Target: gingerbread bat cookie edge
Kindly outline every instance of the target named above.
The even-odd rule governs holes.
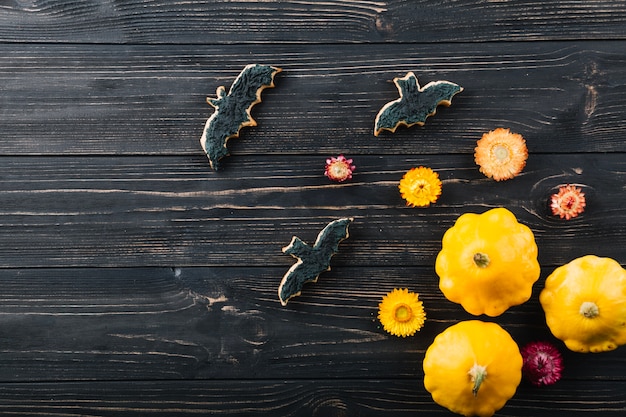
[[[436,108],[440,105],[450,106],[452,103],[452,97],[465,89],[457,84],[446,80],[432,81],[421,87],[417,78],[413,72],[409,71],[404,77],[395,77],[393,81],[400,95],[398,99],[386,103],[379,111],[375,119],[374,128],[374,136],[378,136],[384,130],[394,133],[399,126],[403,126],[410,127],[416,125],[423,126],[427,118],[436,114]],[[440,99],[432,105],[432,110],[427,112],[422,119],[412,123],[408,123],[401,119],[396,121],[392,128],[385,126],[379,128],[379,122],[381,117],[389,108],[406,100],[405,93],[399,81],[408,81],[412,78],[415,79],[415,83],[417,87],[417,91],[420,95],[429,89],[443,84],[453,86],[457,88],[447,99]]]
[[[311,246],[302,241],[299,237],[294,235],[288,245],[282,248],[282,253],[287,253],[297,260],[284,275],[278,288],[278,296],[282,306],[286,306],[289,300],[297,296],[301,295],[303,285],[310,282],[316,282],[322,273],[330,270],[330,260],[337,252],[340,243],[349,237],[349,226],[354,221],[354,217],[346,217],[331,221],[319,232],[314,244]],[[314,272],[315,276],[309,279],[305,279],[296,282],[297,290],[288,294],[285,298],[283,294],[283,289],[287,282],[298,278],[293,275],[296,270],[304,264],[302,257],[292,253],[288,253],[290,249],[294,248],[295,244],[301,245],[310,251],[319,250],[319,246],[322,242],[328,232],[332,230],[335,225],[340,223],[345,223],[342,227],[343,233],[336,242],[332,243],[337,248],[330,248],[331,252],[328,254],[327,267]]]
[[[239,133],[243,127],[258,126],[251,114],[252,108],[257,104],[261,103],[261,93],[266,89],[275,87],[274,81],[276,74],[282,72],[282,68],[270,65],[254,64],[247,64],[241,71],[232,83],[227,94],[225,86],[219,86],[216,90],[216,98],[207,97],[206,102],[216,109],[207,120],[204,126],[202,135],[200,139],[200,143],[209,160],[210,165],[213,170],[218,170],[218,161],[228,154],[227,143],[230,139],[239,137]],[[228,98],[234,91],[234,88],[240,87],[239,83],[246,74],[252,69],[259,68],[270,70],[270,76],[269,83],[263,83],[254,87],[256,88],[254,99],[247,103],[235,103],[239,105],[245,105],[245,119],[239,123],[235,129],[227,128],[231,131],[222,137],[217,138],[213,137],[207,139],[207,132],[209,132],[213,123],[221,119],[220,106],[224,99]],[[213,145],[210,149],[217,149],[218,153],[208,149],[207,144],[208,139]]]

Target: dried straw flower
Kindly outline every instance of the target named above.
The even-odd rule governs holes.
[[[560,186],[558,193],[551,195],[550,207],[554,215],[567,220],[576,217],[583,212],[586,206],[586,202],[585,195],[580,188],[571,185]]]
[[[421,166],[410,170],[404,175],[399,184],[399,188],[402,198],[404,198],[409,206],[424,207],[436,202],[442,191],[442,184],[437,173],[431,169],[426,167]]]
[[[326,165],[324,175],[328,177],[332,181],[342,182],[348,179],[352,179],[352,173],[357,168],[353,164],[353,159],[346,159],[342,154],[337,157],[331,157],[326,160]]]
[[[526,345],[520,350],[523,358],[523,366],[522,371],[526,378],[533,384],[537,386],[551,385],[557,382],[561,377],[561,373],[563,368],[562,357],[558,349],[548,342],[536,341]]]
[[[385,295],[379,305],[378,317],[385,331],[393,335],[402,337],[411,336],[421,329],[425,321],[426,317],[422,301],[418,300],[419,295],[406,289],[395,289]]]
[[[513,178],[520,173],[525,166],[528,155],[528,152],[525,141],[521,135],[512,132],[508,129],[498,128],[494,130],[484,134],[475,147],[475,161],[480,167],[480,172],[487,176],[497,181],[505,180]]]

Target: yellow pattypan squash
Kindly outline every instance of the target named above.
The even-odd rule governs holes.
[[[518,222],[514,214],[505,208],[495,208],[481,214],[467,213],[460,216],[452,227],[445,232],[442,241],[442,248],[436,259],[435,269],[440,279],[439,287],[448,300],[461,304],[466,311],[475,315],[485,314],[489,316],[498,316],[512,306],[522,304],[530,298],[533,284],[537,281],[540,275],[540,268],[537,258],[538,249],[532,231],[526,226]]]
[[[427,349],[423,363],[425,389],[430,392],[434,401],[449,410],[462,415],[488,417],[504,406],[507,400],[514,395],[522,377],[523,360],[518,346],[506,330],[495,323],[471,320],[457,323],[446,329],[435,338],[431,346]]]
[[[570,350],[581,352],[599,352],[612,350],[626,343],[626,271],[615,259],[586,255],[557,268],[547,277],[544,288],[540,294],[540,302],[544,310],[547,324],[554,336],[562,340]]]

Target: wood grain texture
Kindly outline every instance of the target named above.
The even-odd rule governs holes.
[[[123,1],[101,0],[58,2],[43,0],[3,0],[0,4],[0,42],[130,43],[219,44],[296,42],[301,43],[319,42],[328,44],[369,42],[410,43],[468,42],[512,40],[575,40],[582,32],[586,39],[626,39],[622,24],[626,17],[626,2],[613,0],[541,2],[529,0],[519,1],[424,0],[360,1],[347,0],[313,1],[284,1],[260,2],[215,0],[175,2],[164,0],[143,0]]]
[[[421,363],[426,350],[436,335],[452,324],[474,318],[457,305],[446,300],[438,289],[438,278],[430,267],[337,267],[321,276],[317,283],[306,285],[302,295],[282,308],[276,292],[285,269],[277,267],[230,267],[203,268],[114,268],[28,269],[0,270],[3,292],[0,307],[0,322],[3,345],[0,360],[0,379],[5,382],[88,381],[212,380],[307,379],[323,381],[339,379],[408,379],[419,385],[423,376]],[[597,355],[586,355],[569,352],[547,330],[538,297],[545,278],[552,268],[544,268],[530,300],[494,319],[508,331],[520,346],[537,339],[551,340],[563,351],[566,366],[563,379],[572,382],[612,381],[618,387],[626,388],[626,378],[613,370],[624,366],[624,355],[619,350]],[[427,314],[426,326],[414,337],[398,338],[384,333],[376,317],[378,304],[384,295],[396,286],[419,292]]]
[[[554,342],[565,355],[564,378],[554,386],[538,389],[525,381],[498,416],[622,416],[626,411],[626,348],[600,354],[571,353],[549,333],[538,297],[547,276],[557,266],[588,253],[612,257],[625,266],[626,226],[626,127],[626,1],[330,0],[326,1],[0,0],[0,416],[360,416],[451,416],[423,388],[422,356],[436,335],[450,325],[474,317],[443,297],[433,265],[444,233],[461,213],[504,205],[535,232],[542,269],[530,300],[495,318],[520,344],[542,339]],[[220,85],[228,86],[248,63],[274,64],[284,69],[253,114],[259,126],[243,129],[241,137],[228,143],[232,154],[218,173],[212,171],[199,143],[203,125],[213,110],[205,101]],[[398,96],[391,80],[413,70],[422,84],[446,78],[465,89],[422,126],[373,137],[374,118],[383,105]],[[331,267],[284,308],[278,300],[277,285],[294,260],[280,251],[295,234],[310,244],[328,221],[347,216],[356,218]],[[516,179],[498,184],[480,174],[472,156],[476,140],[495,127],[507,127],[525,136],[530,152],[527,167]],[[376,317],[378,302],[395,287],[419,292],[427,313],[426,325],[414,338],[396,338],[382,331]],[[425,210],[406,207],[396,187],[405,171],[421,164],[435,169],[444,183],[440,201]],[[568,182],[582,187],[589,203],[584,214],[568,222],[548,213],[548,196]],[[323,174],[325,158],[343,153],[358,166],[350,182],[332,184]]]
[[[226,49],[200,46],[35,45],[29,47],[0,44],[1,130],[0,153],[20,155],[99,154],[151,155],[198,154],[203,125],[213,110],[205,101],[220,85],[229,86],[247,63],[256,62],[281,66],[285,70],[276,77],[276,88],[264,92],[264,100],[252,113],[259,126],[242,129],[241,138],[229,142],[232,155],[293,155],[355,152],[373,155],[402,154],[470,153],[483,132],[505,125],[528,139],[531,152],[626,152],[622,111],[626,103],[626,49],[623,42],[535,43],[481,44],[413,45],[409,48],[382,45],[306,46],[234,46]],[[392,79],[413,70],[422,84],[444,78],[465,87],[450,108],[442,108],[422,126],[373,137],[374,118],[382,106],[398,96]]]
[[[373,265],[421,266],[433,264],[444,232],[463,212],[482,212],[491,207],[506,206],[534,231],[540,250],[540,264],[553,267],[589,252],[624,262],[626,219],[623,214],[623,193],[626,180],[626,163],[622,154],[531,154],[522,175],[507,183],[487,179],[478,170],[471,155],[429,155],[421,157],[353,155],[357,169],[351,182],[343,184],[332,183],[323,175],[324,157],[230,157],[224,173],[212,173],[203,154],[191,157],[0,157],[0,176],[4,186],[0,198],[0,264],[4,267],[171,266],[290,265],[293,259],[280,251],[296,235],[311,244],[323,226],[339,217],[355,217],[350,235],[332,262],[337,265]],[[440,174],[444,189],[440,200],[428,209],[407,208],[398,191],[398,181],[409,168],[420,165],[430,166]],[[548,200],[561,184],[576,183],[587,193],[588,207],[584,214],[571,222],[558,219],[549,212]]]
[[[42,415],[57,416],[121,417],[130,416],[181,416],[214,415],[255,417],[261,415],[284,417],[312,416],[317,417],[371,417],[383,415],[411,417],[421,413],[431,416],[454,416],[450,412],[434,403],[416,379],[402,380],[343,379],[334,381],[303,380],[293,381],[191,381],[174,383],[167,381],[120,383],[114,385],[106,383],[76,384],[38,384],[0,385],[0,415],[33,417]],[[624,392],[612,382],[599,381],[590,389],[581,389],[579,384],[566,382],[557,387],[540,390],[523,384],[514,398],[495,416],[521,416],[548,414],[557,417],[598,415],[616,417],[623,415],[625,404]]]

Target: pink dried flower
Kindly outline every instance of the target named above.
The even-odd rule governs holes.
[[[526,378],[533,384],[537,386],[551,385],[557,382],[561,377],[561,372],[563,368],[561,355],[557,348],[548,342],[538,341],[529,343],[520,350],[523,358],[523,366],[522,371]]]
[[[560,186],[558,193],[551,196],[550,206],[553,214],[569,220],[577,216],[584,211],[586,205],[585,194],[578,188],[572,185]]]
[[[352,178],[352,173],[356,168],[356,166],[352,165],[353,161],[352,159],[346,159],[342,154],[337,157],[333,157],[326,159],[325,176],[334,181],[341,182]]]

